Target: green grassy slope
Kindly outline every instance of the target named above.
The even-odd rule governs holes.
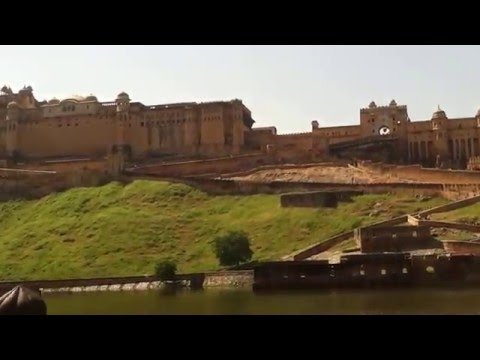
[[[434,220],[453,222],[457,222],[473,224],[480,223],[480,203],[476,203],[466,207],[451,211],[442,213],[432,214],[431,217]]]
[[[53,279],[77,277],[138,275],[152,273],[156,262],[161,258],[168,257],[175,259],[181,272],[187,272],[217,269],[218,265],[213,253],[211,243],[215,236],[229,230],[244,230],[251,236],[255,259],[276,259],[335,234],[358,226],[394,216],[442,204],[445,200],[437,198],[422,202],[391,195],[367,195],[356,197],[354,202],[341,204],[338,209],[313,209],[281,208],[278,195],[236,196],[211,196],[184,185],[159,182],[137,181],[126,186],[116,183],[97,188],[76,188],[60,194],[53,194],[40,200],[0,203],[0,279]],[[376,216],[370,216],[375,203],[380,210]]]

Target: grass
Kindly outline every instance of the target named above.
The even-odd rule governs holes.
[[[156,264],[160,259],[169,258],[177,261],[179,273],[218,269],[218,264],[212,249],[213,238],[229,230],[244,230],[250,235],[255,260],[275,259],[334,235],[361,225],[442,204],[447,201],[436,197],[428,201],[418,202],[411,198],[389,195],[367,195],[356,197],[352,203],[343,203],[336,209],[317,209],[281,208],[278,195],[231,196],[211,196],[185,185],[160,182],[137,181],[125,186],[115,182],[98,188],[77,188],[58,194],[53,194],[36,201],[17,201],[0,203],[0,280],[38,279],[54,279],[80,277],[123,276],[153,273]],[[379,209],[376,216],[369,216],[374,208]]]
[[[432,219],[440,221],[457,222],[472,224],[480,224],[480,203],[476,203],[466,207],[451,211],[442,213],[434,214],[430,215]]]
[[[447,212],[435,214],[431,215],[432,220],[463,223],[468,224],[476,225],[480,225],[480,203],[477,203],[470,206]],[[443,230],[439,232],[438,238],[442,240],[456,240],[463,241],[467,240],[478,239],[472,233],[468,231],[448,229]]]

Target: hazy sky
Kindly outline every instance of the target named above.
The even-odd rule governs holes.
[[[6,84],[16,91],[24,85],[32,85],[37,99],[62,98],[73,94],[86,95],[93,93],[102,101],[112,101],[120,91],[126,91],[133,100],[149,105],[176,102],[242,99],[251,110],[257,126],[275,125],[281,133],[308,131],[312,120],[318,120],[322,126],[357,124],[359,120],[359,108],[367,106],[372,99],[379,105],[386,105],[392,99],[407,106],[412,120],[428,119],[439,104],[449,117],[473,117],[480,106],[480,46],[201,46],[192,46],[0,46],[0,85]]]

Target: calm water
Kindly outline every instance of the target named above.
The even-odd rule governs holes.
[[[460,290],[442,289],[409,289],[407,290],[361,291],[303,292],[264,294],[256,294],[247,290],[214,290],[194,291],[184,290],[173,293],[162,293],[158,291],[142,292],[119,292],[64,294],[44,294],[49,314],[114,314],[185,314],[190,315],[233,314],[380,314],[480,314],[480,289],[464,289]]]

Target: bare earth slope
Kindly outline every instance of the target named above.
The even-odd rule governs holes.
[[[371,172],[352,167],[339,167],[316,166],[308,168],[272,169],[262,170],[246,176],[231,177],[235,180],[239,180],[261,182],[282,181],[293,182],[314,182],[337,183],[355,183],[366,184],[371,183],[414,182],[416,181],[401,179],[387,175],[375,174]]]

